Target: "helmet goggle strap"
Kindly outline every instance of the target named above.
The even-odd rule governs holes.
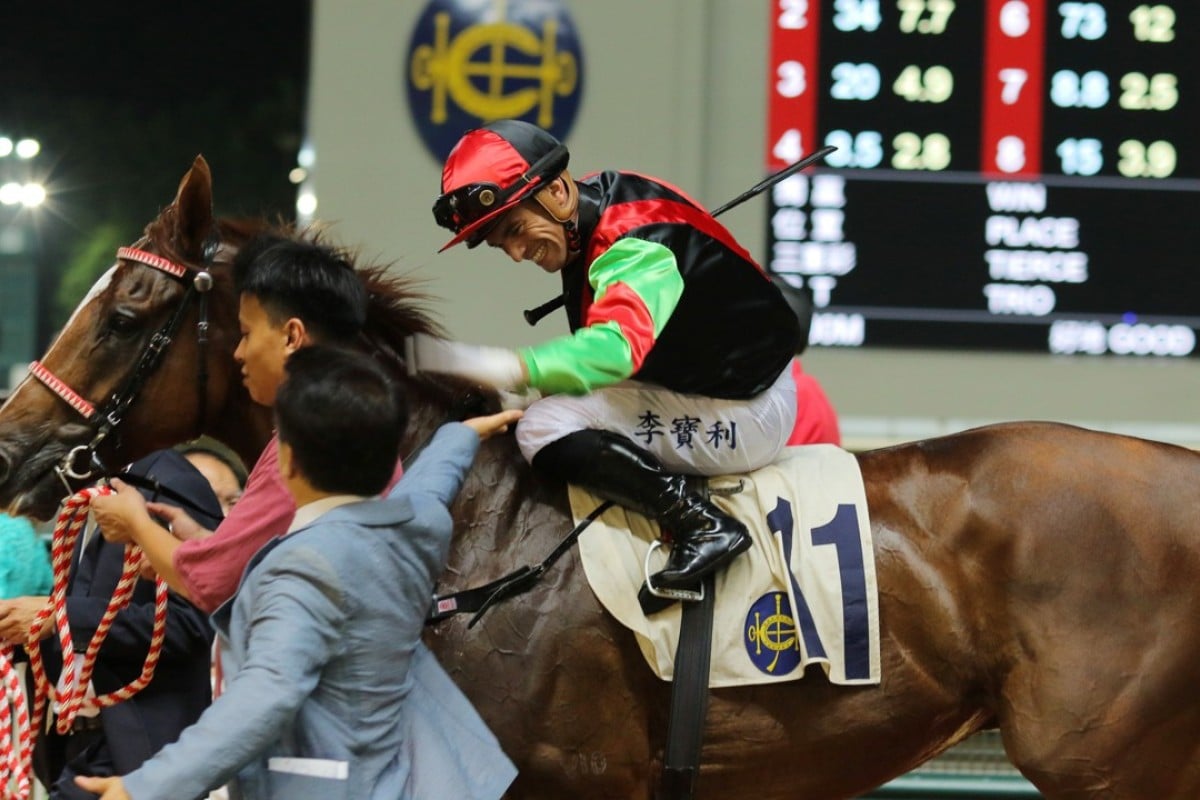
[[[557,175],[565,168],[568,155],[565,145],[558,145],[535,163],[522,175],[507,187],[501,187],[495,183],[479,182],[468,184],[441,195],[434,204],[435,219],[438,224],[457,233],[498,208],[504,207],[512,197],[531,185],[545,182]]]

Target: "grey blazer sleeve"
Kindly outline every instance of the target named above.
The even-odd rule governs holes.
[[[405,495],[429,495],[443,505],[448,505],[454,500],[471,465],[480,443],[479,435],[470,427],[461,423],[448,423],[439,428],[430,442],[411,464],[406,464],[404,473],[387,497],[392,500]]]
[[[241,767],[265,755],[321,680],[322,670],[340,646],[347,618],[341,602],[344,589],[325,559],[310,549],[295,549],[264,567],[255,576],[254,618],[248,621],[250,639],[246,662],[231,680],[223,694],[180,737],[123,779],[128,794],[136,800],[167,800],[201,795],[229,780]]]

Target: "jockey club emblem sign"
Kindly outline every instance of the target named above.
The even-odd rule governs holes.
[[[776,676],[787,675],[796,669],[801,663],[798,628],[791,612],[791,604],[786,592],[771,592],[760,597],[751,607],[746,619],[744,644],[751,661],[763,673]]]
[[[416,22],[406,57],[405,80],[410,110],[424,143],[440,163],[466,130],[500,118],[519,118],[543,127],[564,140],[577,114],[583,83],[583,59],[577,32],[561,0],[430,0]]]

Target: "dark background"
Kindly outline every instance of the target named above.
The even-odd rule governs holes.
[[[136,240],[143,228],[174,196],[177,184],[197,154],[204,154],[214,171],[216,211],[223,215],[260,214],[294,216],[295,188],[288,179],[303,137],[311,11],[308,0],[207,0],[199,3],[126,0],[116,3],[7,2],[0,11],[0,136],[37,138],[43,147],[32,168],[48,189],[47,202],[32,215],[37,231],[43,345],[98,274],[112,263],[116,246]]]

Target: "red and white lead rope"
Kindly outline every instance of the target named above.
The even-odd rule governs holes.
[[[41,661],[39,648],[30,647],[30,661],[35,681],[33,728],[39,731],[45,712],[46,700],[57,701],[61,707],[57,722],[57,731],[67,733],[83,704],[100,647],[118,613],[128,605],[137,579],[140,561],[140,550],[132,545],[126,547],[123,572],[107,608],[85,652],[82,665],[76,673],[74,647],[66,611],[66,591],[72,553],[93,497],[111,492],[106,488],[89,488],[81,491],[67,500],[57,521],[53,539],[51,557],[54,574],[54,586],[50,604],[35,617],[29,635],[34,638],[51,613],[55,615],[63,656],[61,693],[49,684]],[[156,586],[155,616],[150,646],[141,674],[133,682],[113,692],[95,697],[92,701],[98,707],[107,707],[131,697],[147,685],[152,678],[160,656],[164,638],[167,607],[167,586],[160,578]]]
[[[56,726],[59,733],[66,734],[83,705],[100,648],[117,614],[128,606],[138,575],[141,557],[140,549],[133,545],[126,546],[123,571],[106,610],[86,650],[79,671],[75,669],[75,650],[66,611],[66,593],[71,560],[77,538],[85,522],[92,498],[112,492],[107,488],[89,488],[76,493],[65,502],[57,520],[52,540],[51,553],[54,581],[50,603],[35,616],[28,636],[35,642],[44,623],[53,613],[57,626],[63,660],[60,693],[48,680],[42,662],[40,648],[31,644],[27,648],[35,684],[32,718],[32,730],[41,730],[47,702],[58,702],[61,708]],[[130,698],[151,681],[160,657],[165,636],[168,590],[164,581],[157,579],[155,613],[150,645],[141,674],[133,682],[110,693],[97,696],[90,701],[98,707],[104,708]]]
[[[11,649],[0,650],[0,680],[3,684],[4,696],[0,704],[0,797],[4,800],[29,800],[32,788],[32,739],[29,713],[22,681],[11,660]]]
[[[85,489],[66,500],[56,522],[51,545],[51,561],[53,573],[53,586],[49,604],[35,615],[28,636],[31,643],[27,648],[35,684],[32,713],[34,730],[42,730],[46,704],[57,700],[63,707],[58,726],[59,733],[69,733],[74,716],[70,707],[77,686],[74,647],[66,612],[66,592],[74,545],[85,522],[92,498],[103,490]],[[39,647],[35,643],[41,641],[40,631],[51,614],[55,615],[62,655],[62,680],[66,697],[60,697],[46,676]]]

